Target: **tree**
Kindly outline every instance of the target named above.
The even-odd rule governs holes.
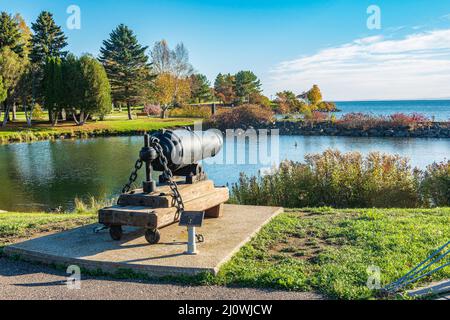
[[[43,10],[32,25],[33,34],[31,38],[31,43],[30,60],[33,65],[33,101],[38,100],[42,100],[45,94],[43,85],[44,77],[44,68],[49,58],[54,58],[63,59],[67,54],[67,52],[62,50],[67,46],[67,38],[61,29],[61,27],[56,24],[53,18],[53,14]],[[49,111],[49,121],[55,124],[55,120],[51,118],[55,113]],[[39,101],[45,105],[47,104],[43,101]]]
[[[0,50],[0,76],[2,77],[4,89],[6,89],[7,96],[3,103],[5,113],[3,123],[2,125],[5,126],[9,119],[9,115],[10,109],[15,100],[17,92],[16,87],[25,68],[25,65],[19,55],[6,46]]]
[[[31,39],[32,47],[30,54],[31,61],[41,66],[44,65],[49,57],[64,58],[67,54],[67,52],[62,50],[67,46],[67,38],[62,31],[60,26],[56,25],[53,16],[50,12],[42,11],[35,22],[31,24],[34,32]]]
[[[235,76],[235,93],[237,98],[237,102],[240,104],[250,101],[250,96],[253,94],[259,94],[261,91],[261,82],[253,72],[249,71],[239,71]]]
[[[105,69],[101,63],[90,55],[85,55],[80,58],[80,62],[84,85],[84,92],[82,95],[80,106],[80,125],[83,125],[88,118],[90,114],[94,114],[98,115],[102,118],[111,111],[111,88]]]
[[[20,33],[20,37],[18,42],[22,49],[19,55],[22,59],[22,63],[26,64],[24,65],[24,71],[16,89],[17,93],[16,96],[18,100],[13,102],[12,109],[12,119],[14,122],[17,118],[16,114],[17,112],[17,104],[22,104],[22,108],[27,109],[27,105],[23,103],[32,103],[31,96],[33,91],[29,89],[33,87],[32,79],[30,71],[33,70],[30,66],[29,56],[31,45],[30,43],[32,34],[30,29],[21,15],[18,12],[14,17],[14,19],[17,24]],[[27,119],[27,123],[31,126],[31,119]],[[25,110],[25,114],[27,117],[27,113]],[[32,112],[33,107],[32,105],[31,112]]]
[[[21,56],[24,58],[28,59],[30,52],[31,46],[31,42],[32,34],[30,29],[23,18],[18,12],[14,17],[14,19],[16,22],[19,30],[20,36],[18,43],[20,47],[21,45],[22,47]]]
[[[0,78],[0,103],[4,102],[6,100],[7,96],[7,91],[3,83],[3,79],[1,75]]]
[[[183,43],[178,44],[172,51],[165,40],[160,41],[156,42],[151,52],[152,63],[157,74],[157,79],[155,83],[155,97],[157,102],[161,104],[162,112],[161,117],[165,118],[169,108],[175,105],[181,105],[189,99],[190,95],[190,82],[189,78],[192,74],[193,68],[189,61],[189,56],[187,48],[185,47]]]
[[[307,94],[307,97],[311,105],[316,106],[322,101],[322,95],[318,85],[313,85],[312,89],[309,90]]]
[[[289,91],[285,90],[287,91],[278,92],[276,95],[276,102],[278,105],[278,112],[281,114],[285,114],[297,112],[300,112],[305,104],[306,103],[302,103],[292,91]]]
[[[226,104],[230,104],[234,102],[236,98],[235,91],[234,92],[235,82],[235,78],[232,74],[228,74],[222,75],[224,74],[219,73],[215,80],[214,86],[215,94],[222,102]]]
[[[21,42],[21,34],[18,23],[12,16],[5,12],[1,12],[0,17],[0,49],[5,47],[9,47],[13,52],[21,56],[22,56],[24,49],[24,43]]]
[[[85,82],[84,81],[82,69],[80,61],[76,56],[72,54],[68,54],[66,58],[61,62],[62,84],[62,99],[60,102],[62,106],[65,110],[70,112],[75,117],[80,105],[83,98]]]
[[[111,86],[112,96],[114,103],[125,103],[128,111],[128,118],[132,120],[131,109],[132,104],[143,100],[146,87],[148,87],[153,79],[147,57],[145,53],[147,48],[140,45],[132,30],[122,24],[111,32],[109,40],[103,41],[103,46],[100,51],[101,53],[100,59],[107,73]]]
[[[210,84],[206,76],[202,74],[194,74],[190,76],[191,97],[191,101],[194,102],[200,103],[205,101],[209,101],[212,97],[211,96],[211,91]]]
[[[33,99],[33,71],[32,66],[29,62],[26,66],[24,71],[20,78],[18,83],[16,87],[17,93],[17,100],[19,104],[21,104],[23,109],[28,126],[31,127],[32,124],[33,112],[35,105]],[[13,120],[14,118],[14,107],[13,109]]]
[[[182,104],[190,98],[190,84],[189,79],[177,79],[174,75],[167,73],[158,75],[156,79],[155,84],[154,98],[161,106],[162,111],[161,116],[163,119],[167,117],[167,111],[176,103]]]
[[[44,69],[43,87],[44,105],[47,109],[50,115],[50,117],[53,127],[57,124],[59,115],[64,106],[64,88],[62,74],[62,65],[61,58],[56,57],[52,57],[47,59]]]

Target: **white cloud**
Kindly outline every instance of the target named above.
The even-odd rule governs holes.
[[[327,99],[334,100],[404,99],[435,98],[450,98],[450,28],[423,33],[412,34],[401,39],[393,40],[378,36],[359,39],[343,45],[324,49],[315,54],[290,61],[281,62],[270,71],[270,87],[274,92],[288,89],[297,92],[304,90],[317,83],[322,89]]]

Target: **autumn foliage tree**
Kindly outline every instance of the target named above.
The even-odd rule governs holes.
[[[191,95],[191,81],[190,77],[193,72],[193,68],[189,61],[189,54],[187,49],[182,42],[177,44],[175,48],[171,50],[166,40],[156,42],[151,52],[152,62],[154,69],[157,74],[154,87],[153,99],[161,105],[162,112],[160,117],[165,118],[167,115],[167,111],[172,107],[183,104],[189,100]]]

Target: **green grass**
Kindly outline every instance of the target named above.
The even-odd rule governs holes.
[[[434,250],[448,241],[450,234],[450,208],[429,210],[425,209],[408,210],[404,209],[337,210],[324,208],[308,210],[309,214],[305,216],[298,210],[291,210],[279,216],[267,226],[228,263],[222,268],[216,282],[222,284],[256,287],[270,287],[291,290],[307,291],[314,290],[332,298],[347,299],[367,299],[376,297],[377,292],[369,289],[366,285],[368,278],[367,268],[375,265],[381,269],[381,285],[387,284],[399,278],[421,261],[428,257]],[[424,281],[437,280],[450,277],[450,267],[432,277]]]
[[[43,122],[34,124],[32,128],[28,128],[24,122],[15,122],[10,124],[5,128],[0,129],[0,143],[23,142],[28,142],[42,140],[54,139],[63,136],[66,138],[81,138],[93,136],[106,136],[134,134],[145,131],[149,132],[166,128],[172,128],[192,125],[196,119],[177,118],[173,119],[145,118],[130,120],[125,120],[120,116],[119,118],[102,121],[95,121],[89,122],[83,126],[77,126],[72,122],[61,123],[52,128],[48,123]]]
[[[381,269],[381,286],[399,278],[418,263],[426,258],[437,248],[449,240],[450,232],[450,208],[424,209],[386,209],[340,210],[328,208],[318,209],[288,210],[273,220],[250,242],[246,245],[226,264],[222,267],[217,277],[207,274],[195,277],[169,278],[159,280],[196,285],[214,284],[220,285],[273,288],[297,291],[316,291],[330,298],[349,299],[369,299],[377,297],[378,292],[370,290],[366,285],[368,278],[367,268],[375,265]],[[97,217],[93,214],[3,213],[0,216],[0,247],[24,237],[40,232],[53,230],[57,231],[95,222]],[[450,268],[446,268],[431,278],[425,278],[423,282],[435,281],[450,277]],[[113,277],[148,279],[148,277],[125,270]],[[110,275],[98,270],[98,275]]]
[[[21,238],[30,236],[34,234],[51,231],[57,231],[66,230],[78,226],[96,222],[96,215],[92,213],[63,213],[59,214],[53,213],[17,213],[7,212],[5,213],[0,213],[0,248]]]

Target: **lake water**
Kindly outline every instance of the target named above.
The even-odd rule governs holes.
[[[420,113],[426,115],[431,119],[434,117],[436,121],[450,121],[450,100],[414,100],[408,101],[364,101],[342,102],[336,102],[337,107],[343,112],[337,114],[338,116],[347,113],[358,112],[367,113],[371,113],[379,115],[388,115],[396,113],[404,113],[408,114],[413,113]]]
[[[14,144],[0,146],[0,209],[11,211],[16,210],[30,211],[45,210],[62,206],[67,209],[72,208],[74,197],[86,198],[90,196],[97,198],[110,198],[117,195],[128,178],[142,144],[142,137],[113,137],[83,140],[49,141],[26,144]],[[349,137],[320,137],[284,136],[279,139],[279,160],[289,159],[302,162],[306,154],[322,152],[330,147],[344,152],[359,151],[365,154],[372,151],[379,151],[409,157],[413,166],[424,168],[435,161],[442,161],[450,157],[450,140],[436,139],[353,138]],[[256,174],[260,170],[271,166],[266,164],[216,164],[206,163],[205,167],[209,177],[219,185],[231,184],[238,180],[240,171],[251,175]],[[250,149],[248,144],[240,142],[236,148]],[[225,153],[223,152],[216,157],[217,162],[221,162]],[[142,175],[137,181],[142,181]]]

